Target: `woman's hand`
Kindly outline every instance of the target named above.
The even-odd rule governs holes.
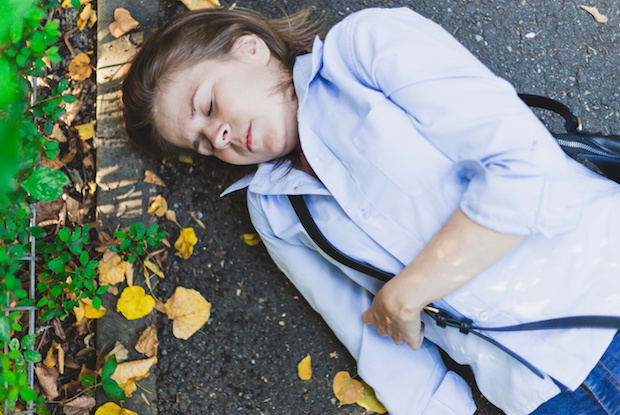
[[[362,321],[367,324],[375,324],[378,332],[381,336],[391,335],[393,341],[397,344],[407,343],[414,351],[421,347],[424,335],[424,324],[420,319],[422,307],[415,295],[414,287],[405,275],[399,274],[386,283],[376,295],[369,309],[362,314]]]

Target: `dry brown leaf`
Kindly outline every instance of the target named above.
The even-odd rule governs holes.
[[[98,266],[99,280],[100,285],[114,285],[125,281],[126,271],[127,270],[126,263],[119,255],[108,250],[106,250],[103,257]]]
[[[157,301],[154,307],[154,309],[160,312],[165,313],[166,313],[166,311],[165,304],[162,302],[161,301]]]
[[[216,8],[221,7],[219,0],[180,0],[189,10],[193,10],[209,8]]]
[[[582,9],[591,14],[596,21],[600,23],[606,23],[608,20],[607,16],[600,13],[598,9],[596,7],[583,5],[579,5],[578,7]]]
[[[133,264],[126,262],[126,273],[125,271],[126,277],[126,281],[128,286],[133,286],[134,277],[134,273]]]
[[[90,122],[90,123],[80,125],[73,127],[78,133],[79,136],[81,140],[87,140],[93,138],[95,135],[94,122]]]
[[[144,260],[144,266],[154,273],[155,274],[160,278],[165,278],[164,274],[161,270],[158,265],[148,260]]]
[[[186,340],[190,337],[206,323],[210,316],[211,304],[203,298],[201,294],[195,290],[182,287],[177,287],[174,293],[165,304],[165,309],[169,318],[173,320],[173,333],[175,337]]]
[[[48,351],[45,359],[43,362],[44,365],[49,368],[56,366],[57,362],[57,357],[56,359],[55,352],[56,350],[59,345],[56,341],[52,341],[52,345],[50,347]]]
[[[361,382],[351,378],[348,372],[344,371],[340,371],[335,376],[333,380],[333,390],[334,394],[339,401],[339,405],[350,404],[354,403],[363,396],[363,386]]]
[[[65,135],[60,127],[58,123],[56,123],[53,128],[52,133],[50,137],[59,142],[66,142],[67,140],[66,136]]]
[[[69,64],[69,76],[73,79],[79,81],[85,80],[90,77],[92,72],[92,68],[90,64],[90,57],[85,53],[77,54]]]
[[[189,213],[191,218],[203,229],[206,229],[206,227],[203,222],[199,219],[193,211],[190,211]]]
[[[94,398],[90,396],[85,395],[81,395],[63,405],[63,410],[65,415],[90,415],[90,410],[96,406],[96,402]]]
[[[61,162],[67,164],[74,160],[76,153],[77,155],[77,148],[70,148],[70,150],[64,155],[60,158],[60,160]]]
[[[39,165],[53,169],[51,170],[56,170],[63,167],[63,163],[58,160],[48,158],[43,156],[39,161]]]
[[[175,211],[171,210],[167,210],[165,213],[165,218],[175,223],[179,226],[180,226],[177,221],[176,215]]]
[[[161,217],[165,215],[168,208],[167,202],[162,195],[156,195],[151,202],[147,211],[147,213],[151,215],[155,215]]]
[[[42,389],[44,394],[48,400],[52,400],[59,396],[58,388],[57,383],[59,372],[56,368],[52,367],[47,367],[41,364],[36,364],[34,370],[40,385]]]
[[[155,326],[151,325],[142,332],[134,348],[139,352],[149,357],[156,356],[159,343],[157,336],[157,331]]]
[[[108,27],[111,34],[116,38],[118,38],[123,35],[130,31],[139,27],[139,22],[134,19],[133,18],[128,10],[123,8],[116,8],[114,11],[114,21]]]
[[[115,355],[117,363],[118,362],[123,362],[128,359],[129,352],[127,348],[118,341],[117,340],[114,347],[106,356],[106,358],[112,355]]]
[[[145,170],[144,178],[143,182],[153,184],[155,185],[165,187],[164,183],[155,173],[150,170]]]
[[[111,379],[115,380],[124,391],[127,396],[130,396],[137,389],[135,381],[139,380],[148,376],[151,366],[157,362],[157,357],[152,357],[147,359],[139,360],[128,362],[120,363],[111,377]]]
[[[310,354],[308,354],[298,363],[297,367],[298,375],[301,380],[310,380],[312,377],[311,358]]]

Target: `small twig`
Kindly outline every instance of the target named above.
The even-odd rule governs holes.
[[[196,217],[195,213],[192,211],[189,212],[190,216],[201,228],[206,230],[206,227],[202,221]]]
[[[65,33],[64,37],[64,41],[72,57],[75,57],[75,52],[72,46],[69,41],[69,36],[70,36],[78,30],[77,26],[66,33]]]
[[[146,392],[150,394],[154,394],[155,393],[143,387],[138,383],[136,382],[135,384],[141,389]]]

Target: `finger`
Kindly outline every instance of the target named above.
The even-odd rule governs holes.
[[[374,321],[372,317],[372,312],[371,314],[370,309],[369,309],[365,311],[364,311],[361,316],[363,323],[368,324],[374,324]]]
[[[403,339],[400,335],[396,334],[392,334],[392,340],[395,344],[399,345],[403,344],[404,340]]]
[[[421,322],[420,329],[418,335],[413,339],[409,339],[408,338],[407,343],[412,349],[416,350],[420,349],[423,343],[424,337],[424,329],[425,327],[423,322]]]

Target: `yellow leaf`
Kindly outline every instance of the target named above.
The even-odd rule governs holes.
[[[92,305],[92,300],[86,298],[84,299],[79,299],[78,302],[82,302],[84,305],[84,316],[89,319],[98,319],[104,316],[106,312],[106,308],[102,306],[97,310]]]
[[[153,200],[148,208],[147,213],[151,215],[155,215],[161,217],[166,214],[167,208],[168,210],[167,202],[163,196],[157,195]]]
[[[128,397],[137,389],[136,386],[135,381],[145,378],[149,375],[149,370],[153,364],[157,363],[157,358],[155,357],[146,359],[120,363],[113,374],[110,378],[116,381]]]
[[[117,362],[122,362],[126,360],[127,360],[129,352],[125,346],[121,343],[117,341],[116,340],[114,348],[106,355],[106,361],[108,356],[114,355],[116,359]]]
[[[207,322],[210,316],[211,304],[203,298],[199,292],[195,290],[182,287],[177,287],[174,294],[169,298],[165,304],[165,308],[168,318],[173,319],[173,333],[176,337],[184,340],[189,338]]]
[[[305,357],[298,363],[297,368],[299,378],[303,380],[310,380],[312,377],[311,358],[310,354],[306,354],[308,355]]]
[[[106,250],[103,257],[98,266],[99,278],[99,283],[102,285],[115,285],[125,280],[126,270],[126,262],[116,253]]]
[[[122,408],[113,402],[108,402],[99,407],[96,411],[94,415],[139,415],[135,412],[127,409]]]
[[[334,394],[339,401],[340,405],[356,403],[355,402],[362,397],[363,391],[363,385],[358,381],[351,378],[348,372],[344,371],[340,371],[335,376],[333,382],[333,390]]]
[[[175,249],[177,249],[176,255],[185,259],[189,258],[193,252],[193,248],[197,242],[197,238],[193,228],[189,227],[181,229],[180,235],[174,245]]]
[[[151,325],[141,333],[139,338],[135,346],[135,348],[137,351],[150,357],[157,355],[157,349],[159,344],[157,336],[157,331],[155,326]]]
[[[180,0],[189,10],[194,10],[208,8],[214,8],[221,7],[219,0]]]
[[[93,12],[90,16],[88,22],[88,27],[91,28],[94,26],[97,21],[97,17],[96,12]]]
[[[191,155],[185,154],[181,154],[178,156],[178,160],[181,162],[188,164],[193,164],[193,159]]]
[[[86,25],[86,23],[90,21],[93,15],[95,15],[95,22],[96,20],[96,14],[92,8],[90,4],[86,4],[86,5],[82,10],[79,16],[77,23],[77,27],[78,27],[80,31],[82,31]]]
[[[80,81],[88,79],[91,76],[92,70],[90,63],[90,57],[85,53],[80,53],[73,58],[68,67],[69,71],[69,75],[72,79]]]
[[[261,240],[258,234],[254,233],[243,233],[242,237],[245,243],[250,246],[254,246],[260,243],[262,241]]]
[[[160,269],[158,265],[148,260],[144,260],[144,264],[146,268],[147,268],[157,275],[159,277],[163,279],[165,276],[161,270]]]
[[[123,314],[128,320],[132,320],[142,318],[150,313],[155,304],[155,300],[151,296],[146,294],[144,288],[137,286],[130,286],[123,290],[117,303],[117,311]]]
[[[596,7],[591,6],[579,5],[578,7],[586,11],[592,15],[597,22],[602,23],[606,23],[608,20],[607,16],[604,15],[600,13]]]
[[[91,122],[91,123],[84,124],[73,127],[78,133],[81,140],[87,140],[93,138],[95,134],[94,123],[95,122]]]
[[[43,363],[46,367],[51,368],[55,366],[56,366],[57,362],[56,355],[55,357],[54,353],[59,345],[56,341],[53,340],[51,345],[48,351],[45,359]]]
[[[146,183],[153,184],[159,186],[165,187],[164,183],[155,173],[150,170],[145,170],[144,179],[143,181]]]
[[[71,162],[75,157],[75,156],[77,153],[77,148],[71,148],[68,153],[61,157],[60,161],[63,163],[67,164]]]
[[[355,402],[356,404],[368,410],[376,413],[383,414],[387,412],[386,408],[378,401],[375,395],[374,391],[369,385],[362,381],[363,391],[363,396]]]
[[[97,186],[95,182],[88,182],[88,193],[91,197],[92,196],[95,194]]]
[[[139,27],[139,22],[135,20],[127,9],[121,8],[116,8],[114,11],[114,21],[108,27],[111,34],[116,38],[120,37],[130,31]]]

